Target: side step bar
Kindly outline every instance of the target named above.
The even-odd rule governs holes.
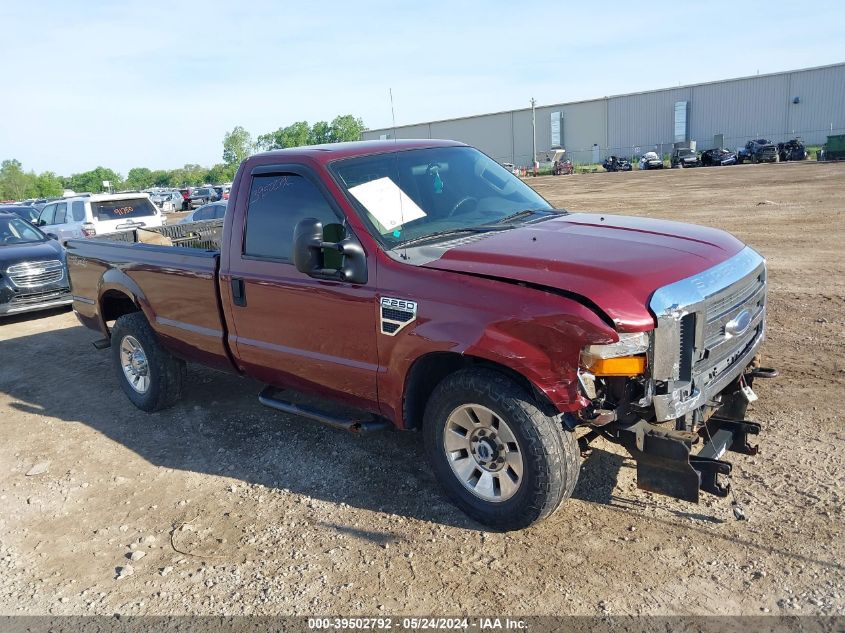
[[[279,399],[275,394],[277,390],[270,386],[266,386],[259,395],[259,403],[283,412],[305,417],[337,429],[355,433],[368,433],[387,429],[391,426],[389,422],[375,418],[365,419],[346,419],[306,406]]]

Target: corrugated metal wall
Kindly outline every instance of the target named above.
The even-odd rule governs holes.
[[[668,154],[674,140],[674,106],[677,101],[690,101],[689,125],[690,139],[696,141],[699,151],[713,146],[715,134],[723,134],[725,147],[736,148],[752,138],[765,137],[777,143],[800,134],[807,144],[822,144],[829,133],[845,133],[845,64],[605,98],[589,101],[536,107],[537,151],[549,150],[551,137],[550,113],[562,112],[561,142],[575,163],[592,162],[592,144],[599,145],[601,157],[611,154],[632,155],[652,150]],[[531,109],[512,111],[416,125],[398,127],[395,134],[400,138],[449,138],[477,146],[499,162],[530,165],[532,148]],[[377,139],[394,131],[387,129],[365,131],[363,139]]]

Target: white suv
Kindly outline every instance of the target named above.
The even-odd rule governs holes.
[[[61,244],[70,239],[135,229],[141,227],[158,227],[163,225],[161,212],[150,200],[149,193],[131,193],[129,194],[99,194],[71,197],[50,202],[43,208],[36,224],[45,232],[56,236]]]

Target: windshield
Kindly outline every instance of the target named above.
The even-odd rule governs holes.
[[[493,225],[521,211],[531,210],[525,219],[533,219],[537,216],[549,216],[556,211],[540,195],[500,165],[472,147],[446,147],[393,152],[336,161],[331,168],[356,205],[362,210],[372,232],[388,248],[432,235]]]
[[[693,155],[693,154],[692,150],[688,149],[681,149],[679,150],[678,151],[678,155],[681,156],[688,156]]]
[[[37,220],[39,215],[38,209],[30,206],[20,206],[16,207],[0,207],[0,213],[12,213],[28,221],[33,222]]]
[[[0,246],[6,246],[20,244],[39,242],[43,241],[47,239],[43,233],[27,222],[18,218],[4,218],[0,217]]]
[[[147,197],[117,200],[101,201],[91,201],[92,215],[100,221],[127,219],[136,217],[156,215],[156,209]]]

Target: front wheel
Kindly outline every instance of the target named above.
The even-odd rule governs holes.
[[[134,312],[119,317],[112,330],[111,341],[114,368],[122,389],[133,404],[140,409],[149,412],[157,411],[171,406],[181,397],[186,371],[185,362],[174,357],[160,345],[156,336],[142,312]]]
[[[528,393],[512,379],[498,372],[486,369],[465,369],[448,376],[435,389],[426,406],[424,428],[426,450],[435,475],[449,497],[467,514],[481,523],[496,529],[511,530],[524,528],[549,516],[572,494],[580,470],[580,453],[574,434],[563,429],[560,419],[544,414]]]

